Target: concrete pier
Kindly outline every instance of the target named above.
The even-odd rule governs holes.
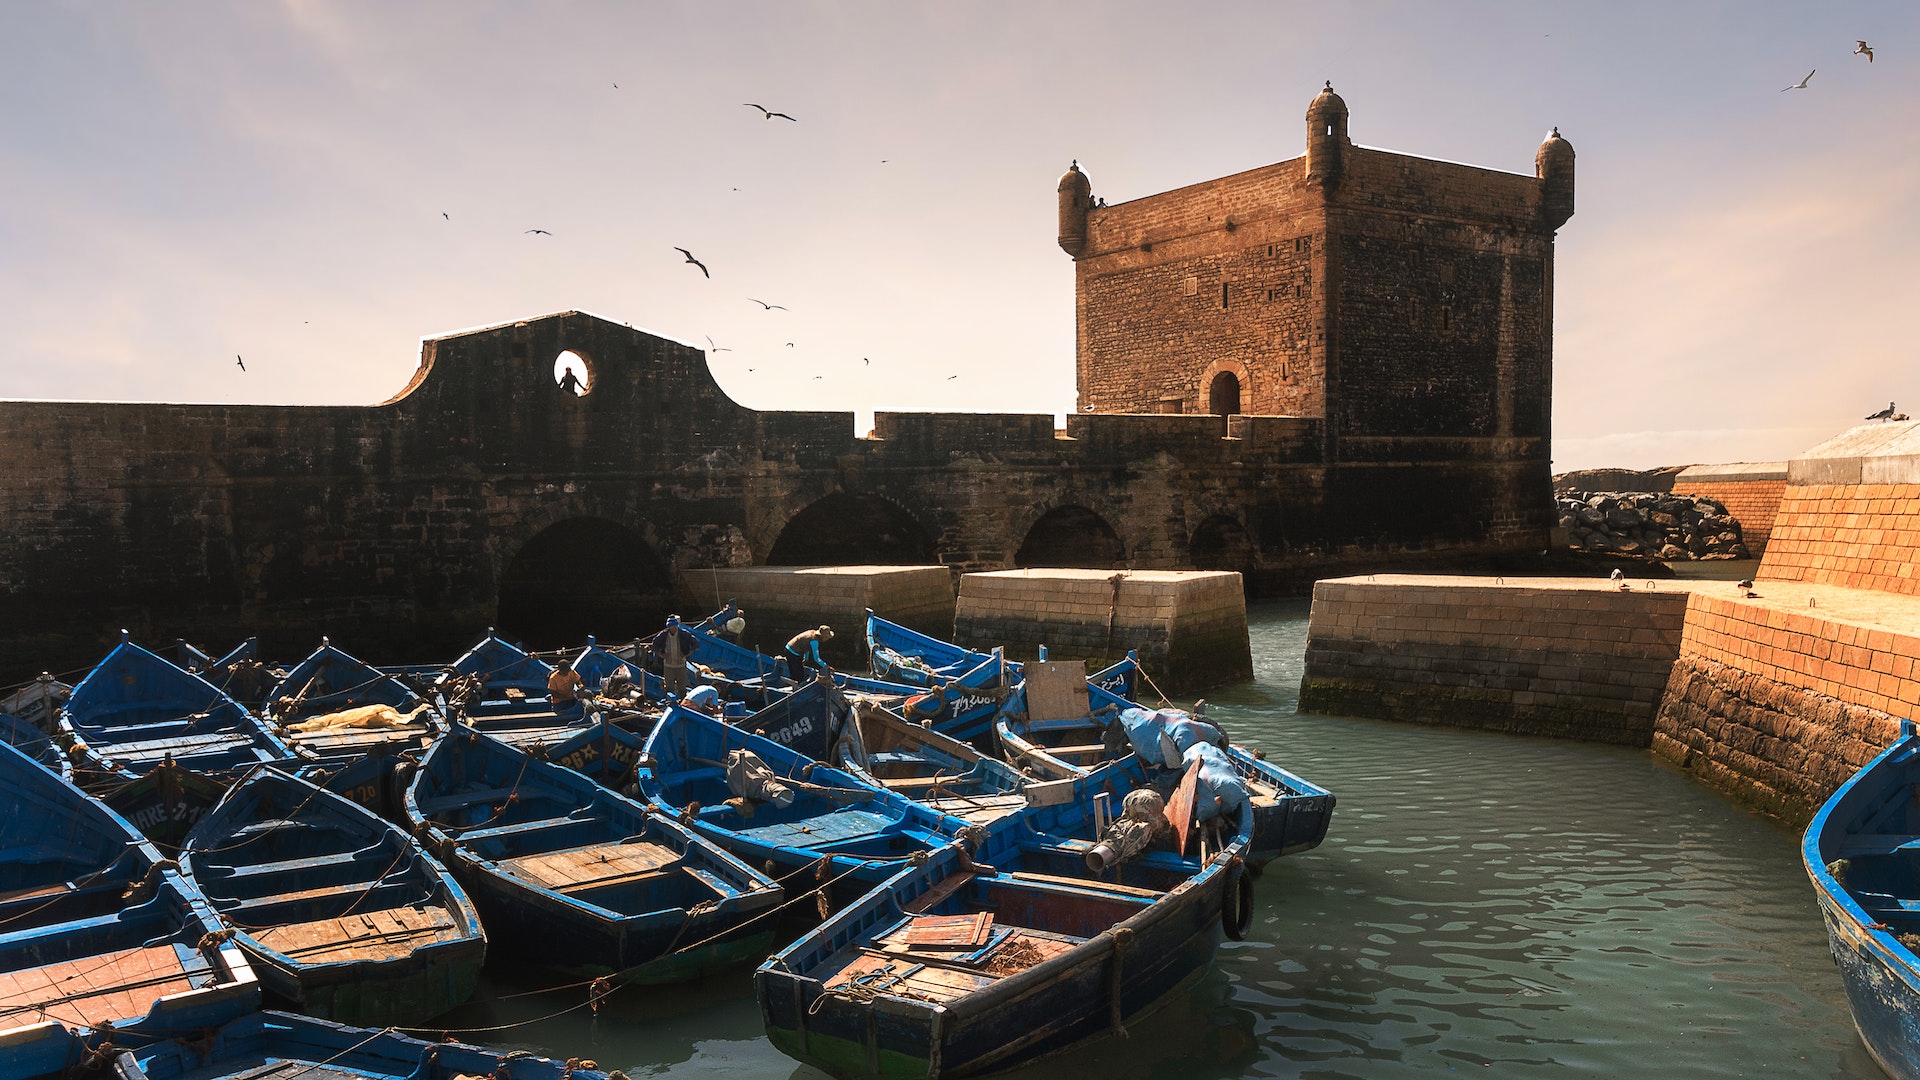
[[[955,601],[951,572],[941,565],[855,565],[808,567],[746,567],[681,570],[676,581],[684,619],[708,615],[730,598],[746,611],[747,626],[741,642],[770,655],[778,655],[789,638],[802,629],[828,624],[837,637],[822,649],[823,657],[835,666],[864,671],[867,661],[864,635],[866,610],[925,633],[943,638],[951,636]]]
[[[1251,679],[1252,672],[1242,575],[1229,571],[1126,571],[1048,568],[974,573],[962,576],[954,617],[954,639],[975,649],[1005,644],[1010,657],[1031,658],[1044,643],[1053,659],[1086,659],[1091,669],[1121,659],[1129,649],[1136,650],[1145,669],[1160,689],[1169,694]]]

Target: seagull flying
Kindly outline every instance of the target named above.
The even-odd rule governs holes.
[[[947,377],[947,381],[951,381],[957,379],[959,375],[955,374],[956,375],[951,375]]]
[[[443,219],[450,220],[450,215],[446,212],[442,212]]]
[[[706,266],[693,256],[691,252],[684,248],[676,247],[673,249],[681,253],[685,258],[685,262],[699,267],[702,271],[704,276],[710,279],[711,275]]]
[[[795,347],[793,342],[786,342],[784,346],[790,348]]]
[[[1890,401],[1886,409],[1869,415],[1864,418],[1868,420],[1884,420],[1892,418],[1895,414],[1896,410],[1894,402]]]
[[[534,234],[551,236],[552,234],[548,231],[543,229],[536,228],[525,230],[524,234]]]
[[[766,310],[790,310],[781,305],[770,304],[755,298],[748,297],[749,300],[760,305]]]
[[[870,358],[863,358],[863,365],[870,366]]]
[[[1808,71],[1810,72],[1797,83],[1788,87],[1782,88],[1781,92],[1784,92],[1795,89],[1803,89],[1808,88],[1808,82],[1811,78],[1817,69]]]
[[[717,346],[711,337],[707,335],[706,339],[709,343],[711,352],[728,351],[734,351],[730,348],[725,348]]]
[[[242,371],[246,370],[243,359],[241,358],[240,354],[236,354],[236,363]]]
[[[1857,40],[1856,44],[1856,48],[1853,52],[1854,55],[1864,55],[1870,63],[1873,61],[1873,51],[1866,40]]]
[[[746,107],[751,107],[760,110],[763,114],[763,119],[770,120],[777,117],[797,122],[796,118],[782,112],[772,111],[761,105],[752,103],[741,103]]]

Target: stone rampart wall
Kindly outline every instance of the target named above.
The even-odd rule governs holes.
[[[1300,706],[1303,710],[1433,723],[1646,746],[1652,737],[1654,710],[1679,652],[1687,592],[1638,586],[1624,592],[1607,582],[1563,579],[1478,579],[1381,576],[1322,581],[1315,588]]]
[[[1720,502],[1740,525],[1743,542],[1757,558],[1764,552],[1770,539],[1786,488],[1786,462],[1710,466],[1695,466],[1682,471],[1673,478],[1673,494],[1708,498]]]
[[[1760,576],[1768,579],[1828,584],[1920,596],[1920,501],[1920,483],[1787,486]]]

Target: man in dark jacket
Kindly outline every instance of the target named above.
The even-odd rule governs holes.
[[[666,694],[677,699],[686,692],[688,677],[687,661],[697,642],[693,633],[682,625],[677,615],[670,615],[664,629],[653,637],[646,648],[661,663],[661,672]]]

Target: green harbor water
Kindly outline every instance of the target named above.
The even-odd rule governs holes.
[[[1306,602],[1258,605],[1251,613],[1255,681],[1207,695],[1232,736],[1338,795],[1329,839],[1315,851],[1275,862],[1260,880],[1254,935],[1223,947],[1202,982],[1120,1040],[1106,1039],[1010,1075],[1026,1078],[1405,1077],[1452,1073],[1494,1076],[1882,1077],[1854,1033],[1809,885],[1797,859],[1798,832],[1744,809],[1644,751],[1303,714],[1294,711],[1306,640]],[[764,1039],[747,972],[688,987],[621,991],[590,1014],[580,990],[540,994],[505,973],[490,973],[477,1000],[440,1021],[452,1029],[518,1025],[465,1038],[595,1061],[638,1076],[812,1079],[825,1075],[781,1055]]]

